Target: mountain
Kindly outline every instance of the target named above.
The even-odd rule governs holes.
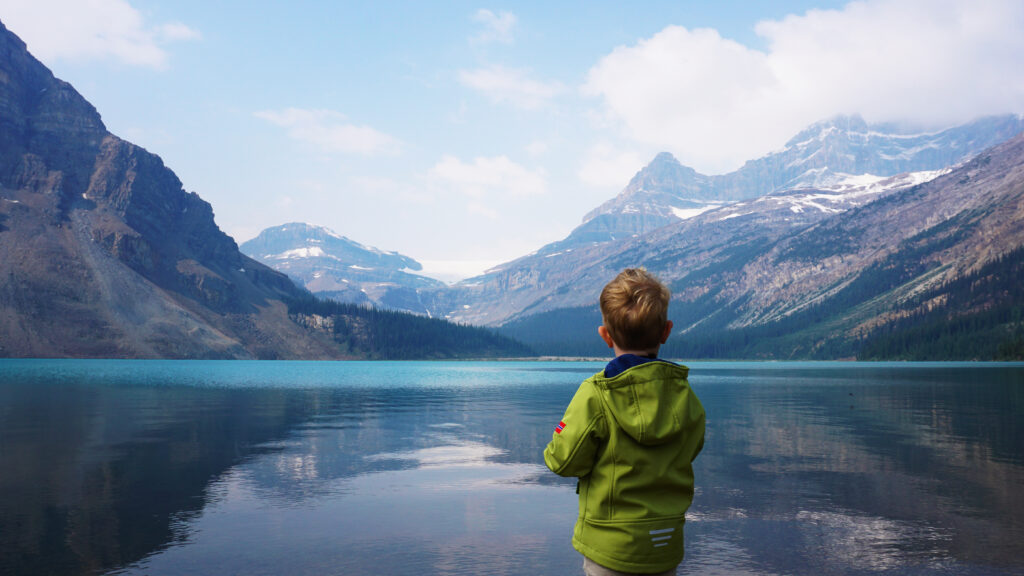
[[[575,280],[551,282],[530,308],[539,313],[509,322],[504,333],[526,340],[542,353],[588,350],[600,350],[587,342],[598,314],[593,303],[602,283],[624,266],[645,265],[668,283],[673,292],[672,315],[677,330],[666,349],[667,353],[691,357],[833,358],[838,357],[980,359],[1024,357],[1024,135],[1020,135],[933,179],[872,194],[851,188],[840,196],[859,198],[858,203],[842,206],[824,201],[829,194],[808,190],[774,194],[707,212],[625,242],[605,244],[576,261]],[[560,341],[542,328],[558,322]]]
[[[542,249],[540,253],[547,254],[596,242],[613,241],[644,233],[723,204],[787,190],[831,186],[861,175],[891,176],[908,172],[939,170],[959,163],[987,148],[1010,138],[1024,130],[1024,118],[1015,114],[984,118],[959,126],[935,132],[916,132],[885,124],[869,124],[858,116],[840,116],[814,124],[792,138],[782,149],[746,163],[739,170],[723,175],[708,176],[682,165],[670,153],[661,153],[632,179],[622,193],[585,215],[582,224],[565,239]]]
[[[741,246],[773,242],[826,219],[884,196],[931,179],[944,171],[909,173],[887,178],[865,176],[852,178],[828,188],[792,190],[703,211],[645,234],[615,242],[597,243],[550,254],[536,253],[497,267],[486,275],[460,283],[438,297],[440,305],[452,310],[450,315],[464,322],[497,325],[555,309],[593,304],[604,284],[622,268],[640,264],[668,279],[676,276],[675,263],[663,255],[678,250],[690,250],[696,258],[710,261],[721,254],[738,260],[743,257]],[[663,238],[662,231],[676,231],[664,239],[664,245],[645,251],[642,257],[633,258],[630,249],[649,238]]]
[[[290,322],[281,299],[301,293],[286,277],[240,254],[233,240],[215,226],[211,206],[194,193],[185,193],[179,180],[156,156],[107,132],[97,111],[68,84],[59,79],[28,53],[21,40],[0,25],[0,228],[0,356],[234,357],[335,356],[330,345]]]
[[[621,254],[624,247],[665,230],[685,229],[703,243],[718,241],[734,246],[721,248],[741,261],[739,249],[752,241],[773,242],[793,232],[938,175],[992,145],[1006,140],[1024,129],[1024,116],[1008,115],[981,119],[958,127],[931,133],[913,133],[885,125],[869,125],[858,117],[839,117],[815,124],[791,139],[783,149],[745,164],[740,170],[726,175],[706,176],[682,165],[668,153],[660,154],[637,174],[619,195],[590,212],[569,237],[429,296],[432,315],[472,324],[499,326],[543,312],[593,304],[597,292],[620,261],[610,260],[610,255]],[[662,258],[652,253],[653,261],[643,262],[648,268],[674,276],[677,270],[662,270]],[[669,237],[666,250],[679,243],[693,247],[687,238]]]
[[[437,358],[522,355],[525,348],[488,330],[470,329],[408,315],[394,314],[376,317],[361,309],[308,307],[309,294],[282,274],[242,254],[234,241],[216,226],[211,206],[193,192],[186,192],[176,175],[157,156],[108,132],[94,106],[29,54],[24,43],[0,24],[0,357],[229,358],[274,358],[307,359],[372,357]],[[380,335],[379,321],[402,338],[388,341]]]
[[[395,252],[386,252],[359,244],[324,227],[300,223],[291,223],[264,230],[255,238],[240,245],[242,252],[279,271],[284,272],[317,296],[347,303],[370,304],[381,308],[402,310],[427,315],[429,311],[420,301],[420,293],[425,290],[435,290],[445,286],[442,282],[410,273],[422,269],[421,264],[413,259]]]

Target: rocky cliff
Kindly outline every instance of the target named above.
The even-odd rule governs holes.
[[[302,292],[285,276],[241,254],[233,240],[217,228],[210,205],[188,191],[158,157],[109,133],[94,107],[27,52],[24,43],[0,24],[0,356],[65,356],[262,358],[340,357],[336,346],[290,321],[282,298],[297,296]]]

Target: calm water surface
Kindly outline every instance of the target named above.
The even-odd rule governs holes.
[[[541,452],[580,380],[602,368],[604,363],[460,363],[64,361],[0,360],[0,574],[581,574],[581,559],[569,542],[576,513],[575,480],[556,477],[544,468]],[[680,574],[1024,574],[1024,364],[691,363],[691,384],[708,411],[707,445],[696,463],[697,493],[685,531],[687,554]]]

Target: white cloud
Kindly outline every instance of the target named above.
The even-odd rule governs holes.
[[[578,173],[579,179],[587,185],[618,190],[624,188],[635,174],[649,161],[649,157],[643,156],[634,150],[621,150],[607,142],[600,142],[593,145],[587,150]]]
[[[601,98],[606,112],[634,141],[670,150],[684,163],[708,173],[724,172],[782,145],[786,140],[811,123],[841,113],[861,113],[868,121],[906,121],[937,127],[967,121],[982,115],[1024,111],[1024,3],[1014,0],[981,0],[969,3],[952,0],[873,0],[850,3],[840,10],[814,10],[780,20],[759,22],[755,31],[767,41],[766,51],[753,50],[706,29],[689,30],[675,25],[631,46],[620,46],[590,69],[583,91]]]
[[[525,147],[525,151],[533,158],[543,157],[548,151],[550,147],[547,141],[540,140],[534,140]]]
[[[162,25],[157,29],[159,33],[159,37],[166,41],[185,41],[198,40],[202,37],[198,31],[186,25],[179,22],[174,22]]]
[[[460,70],[459,81],[464,85],[479,91],[496,103],[508,103],[518,108],[531,110],[540,108],[548,104],[551,100],[565,91],[565,86],[558,82],[544,82],[531,78],[531,71],[523,68],[511,68],[496,65],[474,70]]]
[[[494,13],[490,10],[480,8],[472,18],[483,25],[483,30],[472,38],[471,42],[484,44],[495,42],[509,44],[513,42],[513,36],[512,31],[517,22],[517,18],[514,14],[507,12]]]
[[[544,194],[547,188],[546,174],[541,170],[531,171],[503,156],[490,158],[478,157],[469,164],[453,156],[446,155],[430,170],[430,176],[433,181],[444,187],[451,187],[470,197],[481,198],[496,195],[501,197],[512,196],[530,196]],[[475,210],[483,213],[482,209]]]
[[[0,0],[0,12],[5,26],[24,40],[30,52],[45,63],[60,60],[116,60],[130,65],[161,69],[167,66],[168,57],[163,45],[173,42],[200,39],[199,31],[177,22],[157,25],[148,24],[140,13],[125,0]]]
[[[273,124],[287,129],[290,138],[311,144],[329,153],[386,154],[398,154],[401,149],[401,143],[398,139],[367,126],[353,125],[343,114],[329,110],[289,108],[281,111],[262,111],[255,113],[256,116]]]
[[[500,217],[500,213],[493,207],[477,201],[471,201],[466,206],[466,211],[468,215],[484,217],[489,220],[496,220]]]
[[[424,268],[418,273],[449,283],[453,283],[463,279],[480,275],[486,271],[500,264],[501,260],[492,259],[490,260],[418,260]]]

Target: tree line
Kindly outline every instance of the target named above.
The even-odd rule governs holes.
[[[315,316],[328,320],[319,324],[346,353],[359,358],[387,360],[499,358],[535,356],[530,347],[487,328],[461,325],[444,320],[424,317],[402,312],[380,309],[364,305],[318,299],[310,294],[287,301],[289,314],[298,321]]]

